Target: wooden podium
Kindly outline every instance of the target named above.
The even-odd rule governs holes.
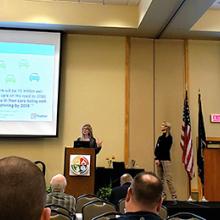
[[[220,157],[220,149],[218,148],[206,148],[204,151],[204,169],[205,181],[204,188],[205,194],[205,198],[210,201],[220,201],[220,187],[219,189],[220,179],[219,165]]]
[[[88,194],[86,193],[94,194],[95,182],[95,169],[96,159],[95,150],[91,148],[79,148],[67,147],[65,148],[64,169],[64,175],[66,178],[67,182],[67,186],[65,192],[74,196],[77,197],[82,194]],[[90,166],[84,166],[84,165],[89,157],[90,159]],[[88,176],[88,169],[90,174]],[[82,170],[80,168],[81,166]]]

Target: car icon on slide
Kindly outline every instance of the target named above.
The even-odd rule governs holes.
[[[29,77],[29,79],[32,83],[32,81],[36,81],[39,82],[40,78],[39,74],[37,73],[31,73]]]
[[[5,78],[5,82],[8,83],[16,83],[16,79],[14,75],[12,74],[7,74]]]
[[[0,60],[0,68],[5,69],[6,67],[6,65],[4,61],[2,60]]]

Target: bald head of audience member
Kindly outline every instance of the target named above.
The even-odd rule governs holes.
[[[120,177],[120,185],[122,185],[126,183],[131,183],[133,179],[133,178],[130,174],[126,173],[124,174]]]
[[[161,180],[153,173],[151,172],[144,172],[137,175],[132,182],[130,187],[128,190],[126,198],[125,203],[126,212],[136,212],[141,211],[152,212],[158,214],[159,211],[162,203],[162,196],[163,188]]]
[[[28,160],[23,158],[13,156],[0,159],[0,219],[9,220],[46,220],[50,219],[50,209],[43,207],[45,206],[46,192],[45,180],[43,174],[39,168],[35,164]]]
[[[64,192],[67,185],[67,183],[66,179],[63,175],[59,174],[58,174],[54,176],[53,176],[50,182],[51,187],[53,192]]]

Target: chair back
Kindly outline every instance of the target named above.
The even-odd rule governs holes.
[[[44,207],[49,207],[51,210],[51,217],[54,216],[61,218],[64,216],[65,217],[71,219],[71,220],[76,219],[75,213],[70,212],[69,210],[62,206],[53,204],[49,204],[51,205],[47,205]]]
[[[84,194],[80,196],[79,196],[76,201],[76,213],[82,213],[82,208],[86,203],[97,200],[101,200],[95,195],[91,194]]]
[[[115,211],[111,211],[113,212],[108,212],[104,213],[92,218],[91,220],[108,220],[112,218],[116,218],[120,216],[121,214],[122,213]]]
[[[72,220],[71,217],[60,214],[55,214],[57,215],[50,216],[50,220]]]
[[[46,170],[46,166],[44,162],[40,161],[35,161],[34,163],[36,164],[43,173],[45,177]]]
[[[124,198],[120,200],[119,199],[118,208],[120,213],[124,214],[125,212],[125,198]]]
[[[161,219],[166,220],[168,215],[167,208],[163,205],[162,205],[159,212],[159,215]]]
[[[167,218],[167,220],[179,220],[177,219],[185,220],[189,219],[198,220],[207,220],[201,216],[198,215],[190,212],[179,212],[177,213],[172,215]]]
[[[95,201],[93,201],[88,203],[83,206],[82,211],[83,220],[91,220],[92,218],[104,213],[109,212],[115,212],[116,210],[116,206],[113,204],[103,200]]]

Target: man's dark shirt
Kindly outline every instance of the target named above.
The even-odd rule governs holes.
[[[151,212],[143,212],[139,211],[141,212],[129,212],[120,216],[119,218],[115,218],[111,220],[117,220],[115,219],[120,220],[162,220],[159,215],[156,214]]]
[[[109,200],[109,201],[117,206],[119,201],[124,198],[126,197],[127,191],[129,187],[131,184],[129,181],[128,183],[124,183],[123,185],[115,187],[112,189],[111,194]]]

